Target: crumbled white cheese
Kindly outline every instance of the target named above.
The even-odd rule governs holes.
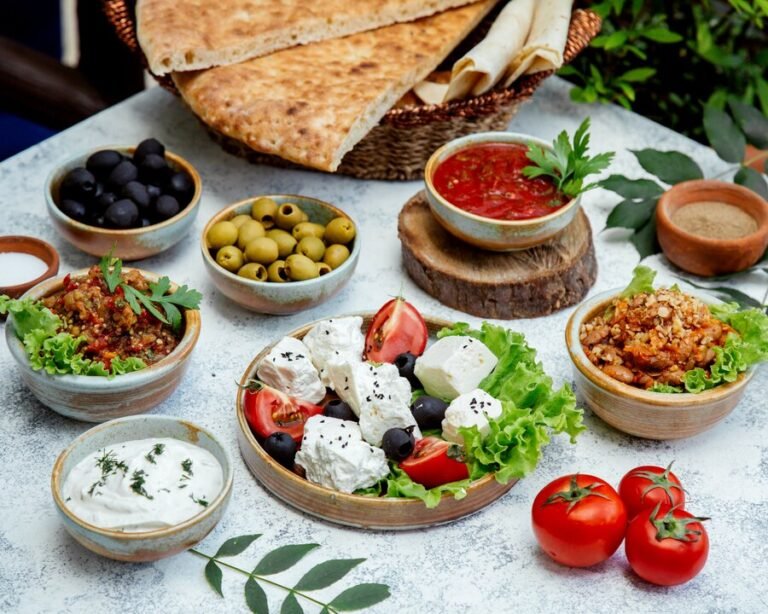
[[[484,436],[490,432],[489,418],[498,418],[502,412],[502,403],[481,389],[476,389],[459,396],[452,401],[447,409],[441,425],[443,438],[449,441],[463,445],[464,443],[463,437],[459,434],[459,428],[464,427],[477,426],[480,432]]]
[[[363,441],[360,427],[354,422],[318,415],[314,415],[305,424],[301,446],[296,455],[296,463],[304,469],[307,479],[323,486],[348,493],[372,486],[389,473],[389,467],[383,450],[372,446]]]
[[[325,386],[332,386],[331,379],[327,371],[328,362],[341,363],[361,363],[364,346],[364,337],[362,333],[363,319],[358,316],[347,317],[325,320],[315,325],[302,340],[309,350],[311,359],[314,365],[318,370],[322,381]]]
[[[257,370],[257,376],[264,383],[296,398],[313,403],[318,403],[325,397],[326,391],[317,370],[310,360],[308,348],[299,340],[293,337],[283,337],[260,363]]]
[[[416,376],[422,384],[429,395],[448,400],[454,399],[460,395],[476,388],[485,377],[492,372],[499,359],[480,341],[468,336],[448,336],[439,340],[429,347],[421,357],[417,358],[414,371]]]

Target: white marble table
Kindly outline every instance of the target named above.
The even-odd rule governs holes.
[[[45,212],[43,189],[45,177],[60,160],[87,148],[117,143],[133,143],[152,134],[190,159],[201,173],[205,187],[195,232],[172,250],[141,264],[203,291],[203,330],[183,386],[154,412],[182,416],[211,429],[230,445],[235,461],[234,498],[222,522],[200,547],[210,553],[227,537],[256,532],[265,534],[239,559],[247,568],[269,549],[285,543],[317,542],[323,546],[285,576],[290,580],[316,563],[329,558],[368,557],[340,586],[366,581],[389,583],[393,596],[373,610],[377,612],[668,612],[768,612],[768,403],[768,371],[758,373],[737,410],[714,430],[689,440],[673,442],[641,441],[616,432],[586,411],[587,430],[575,446],[558,437],[545,451],[539,468],[488,509],[451,525],[414,532],[362,532],[322,523],[291,509],[268,494],[249,473],[237,450],[233,404],[235,382],[253,356],[269,341],[307,321],[336,314],[375,308],[401,289],[423,312],[478,323],[476,319],[446,308],[418,289],[403,273],[395,219],[403,202],[420,188],[418,183],[386,183],[253,166],[220,151],[177,98],[154,88],[0,164],[0,234],[29,234],[51,241],[61,253],[63,273],[94,262],[56,236]],[[197,612],[245,610],[242,577],[225,572],[223,600],[204,583],[203,560],[187,553],[153,564],[121,564],[90,554],[66,535],[57,519],[49,489],[50,471],[57,454],[89,425],[61,417],[36,402],[21,383],[6,346],[1,344],[0,363],[0,612]],[[555,476],[576,471],[595,473],[616,484],[625,471],[639,464],[668,464],[672,459],[689,492],[692,512],[710,517],[711,555],[703,572],[687,585],[666,590],[642,583],[631,573],[622,551],[595,569],[575,570],[557,566],[539,551],[530,530],[529,511],[534,494]],[[335,202],[362,222],[363,255],[353,281],[332,301],[306,313],[278,318],[249,314],[217,293],[203,269],[197,240],[205,221],[226,204],[257,193],[302,193]],[[712,152],[675,133],[617,107],[572,105],[564,82],[550,81],[513,121],[510,128],[549,139],[562,129],[573,130],[585,115],[592,115],[594,149],[619,151],[612,172],[638,172],[629,149],[652,147],[679,149],[695,156],[708,174],[722,167]],[[593,293],[624,285],[638,258],[619,232],[600,232],[616,196],[598,189],[586,196],[583,203],[593,225],[600,271]],[[569,310],[544,318],[510,323],[524,332],[557,382],[571,381],[571,368],[562,339]],[[739,286],[760,299],[766,279],[756,275]],[[283,594],[268,590],[271,605],[277,611]],[[330,598],[334,589],[319,593]]]

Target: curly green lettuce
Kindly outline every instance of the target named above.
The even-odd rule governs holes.
[[[359,490],[354,494],[378,497],[382,496],[421,499],[427,508],[433,508],[437,506],[444,495],[448,494],[452,495],[457,499],[463,499],[472,480],[468,479],[445,484],[431,488],[426,487],[413,481],[397,464],[390,462],[390,472],[388,476],[370,488]]]

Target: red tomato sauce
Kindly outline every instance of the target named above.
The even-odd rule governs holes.
[[[457,207],[470,213],[484,217],[501,220],[523,220],[549,215],[569,202],[567,197],[558,192],[550,179],[542,177],[532,179],[524,176],[522,172],[523,168],[533,164],[526,156],[528,147],[522,144],[510,143],[485,143],[471,146],[461,150],[444,160],[436,169],[432,179],[434,187],[441,196]]]

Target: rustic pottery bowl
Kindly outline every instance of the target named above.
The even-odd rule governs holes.
[[[588,359],[580,342],[579,333],[582,324],[605,310],[621,290],[612,290],[597,295],[585,301],[573,312],[566,326],[566,345],[573,364],[577,390],[581,392],[590,408],[603,420],[618,430],[643,438],[661,440],[689,437],[708,430],[728,415],[737,405],[755,370],[749,369],[734,382],[721,385],[698,394],[686,393],[656,393],[637,388],[618,381],[605,374]],[[695,292],[688,292],[708,304],[718,303],[717,299]]]
[[[0,286],[0,295],[6,295],[16,299],[34,286],[43,281],[52,277],[58,273],[59,265],[59,256],[56,250],[49,243],[33,237],[23,236],[2,236],[0,240],[0,253],[20,253],[29,254],[42,260],[48,265],[46,271],[36,278],[11,286]]]
[[[245,384],[255,378],[258,364],[272,350],[273,343],[257,355],[248,367],[241,380],[236,402],[236,411],[238,426],[237,434],[240,450],[247,466],[260,483],[271,493],[288,504],[308,514],[333,523],[364,529],[385,530],[404,530],[439,525],[473,514],[500,498],[513,487],[517,480],[511,480],[506,484],[499,484],[492,475],[487,475],[469,485],[465,499],[457,500],[451,495],[445,495],[436,508],[430,509],[419,499],[372,497],[344,493],[310,482],[276,462],[262,447],[248,425],[244,412]],[[441,328],[453,326],[451,322],[425,317],[430,335],[435,335]],[[318,321],[306,325],[286,334],[301,339]],[[360,313],[363,320],[363,329],[367,330],[373,318],[374,313]]]
[[[160,223],[143,228],[121,229],[100,228],[77,221],[64,214],[57,206],[61,181],[70,170],[82,166],[91,154],[104,149],[113,149],[124,154],[131,154],[136,147],[114,146],[104,146],[73,158],[63,164],[51,173],[46,182],[45,195],[48,212],[56,228],[65,239],[80,250],[95,256],[102,256],[114,248],[113,255],[124,260],[138,260],[152,256],[168,249],[180,241],[192,228],[199,209],[199,203],[202,190],[202,182],[197,171],[186,159],[167,151],[165,155],[169,164],[174,170],[187,172],[195,186],[194,193],[189,203],[175,216]]]
[[[133,416],[110,421],[90,429],[73,441],[58,457],[53,467],[51,485],[53,499],[66,530],[76,541],[92,552],[116,560],[135,562],[153,561],[173,555],[193,547],[211,532],[224,514],[231,497],[233,478],[232,460],[226,449],[210,432],[182,419],[165,416]],[[123,442],[156,437],[173,438],[196,445],[210,452],[221,465],[224,477],[224,485],[217,497],[197,515],[175,526],[143,532],[127,532],[97,527],[82,520],[69,510],[62,496],[62,490],[68,473],[86,456],[105,447]]]
[[[442,146],[433,153],[425,167],[424,178],[428,203],[433,214],[437,220],[445,229],[458,238],[479,248],[494,251],[510,251],[526,249],[546,242],[554,237],[572,222],[580,206],[580,197],[573,199],[561,208],[546,216],[525,220],[498,220],[481,216],[467,212],[454,205],[440,195],[433,185],[433,176],[440,163],[460,150],[480,143],[497,143],[536,144],[548,150],[552,149],[551,144],[537,138],[521,134],[506,132],[485,132],[457,138]]]
[[[692,180],[675,185],[663,194],[656,209],[657,235],[664,254],[673,263],[682,269],[700,276],[712,276],[737,272],[748,268],[758,261],[768,246],[768,203],[756,193],[742,186],[717,180]],[[672,218],[677,210],[688,204],[703,201],[723,202],[738,207],[756,220],[758,227],[753,233],[736,239],[715,239],[689,233],[676,225]]]
[[[352,219],[358,233],[352,244],[349,257],[341,266],[324,275],[310,280],[284,283],[261,282],[244,278],[219,266],[209,248],[206,238],[209,230],[215,223],[233,218],[237,215],[250,213],[251,205],[257,198],[269,197],[279,204],[296,203],[306,212],[312,222],[326,224],[336,217],[352,218],[331,204],[312,198],[296,195],[260,195],[240,201],[225,208],[209,220],[201,235],[201,247],[204,264],[216,287],[226,296],[239,305],[255,312],[278,315],[295,313],[319,305],[334,296],[350,279],[357,265],[360,254],[360,226]]]
[[[6,338],[11,354],[17,363],[23,380],[33,394],[40,402],[62,415],[87,422],[102,422],[120,417],[143,413],[165,400],[178,386],[188,366],[188,359],[198,339],[201,324],[199,311],[186,309],[184,313],[184,334],[177,347],[168,356],[144,369],[111,378],[100,376],[68,375],[50,375],[44,371],[36,371],[31,368],[22,343],[16,335],[13,316],[9,316],[5,329]],[[23,296],[40,299],[63,288],[63,276],[40,283]],[[161,277],[153,273],[138,270],[144,277],[152,281],[156,281]],[[87,268],[71,273],[73,277],[87,275]],[[126,272],[132,269],[124,268]]]

